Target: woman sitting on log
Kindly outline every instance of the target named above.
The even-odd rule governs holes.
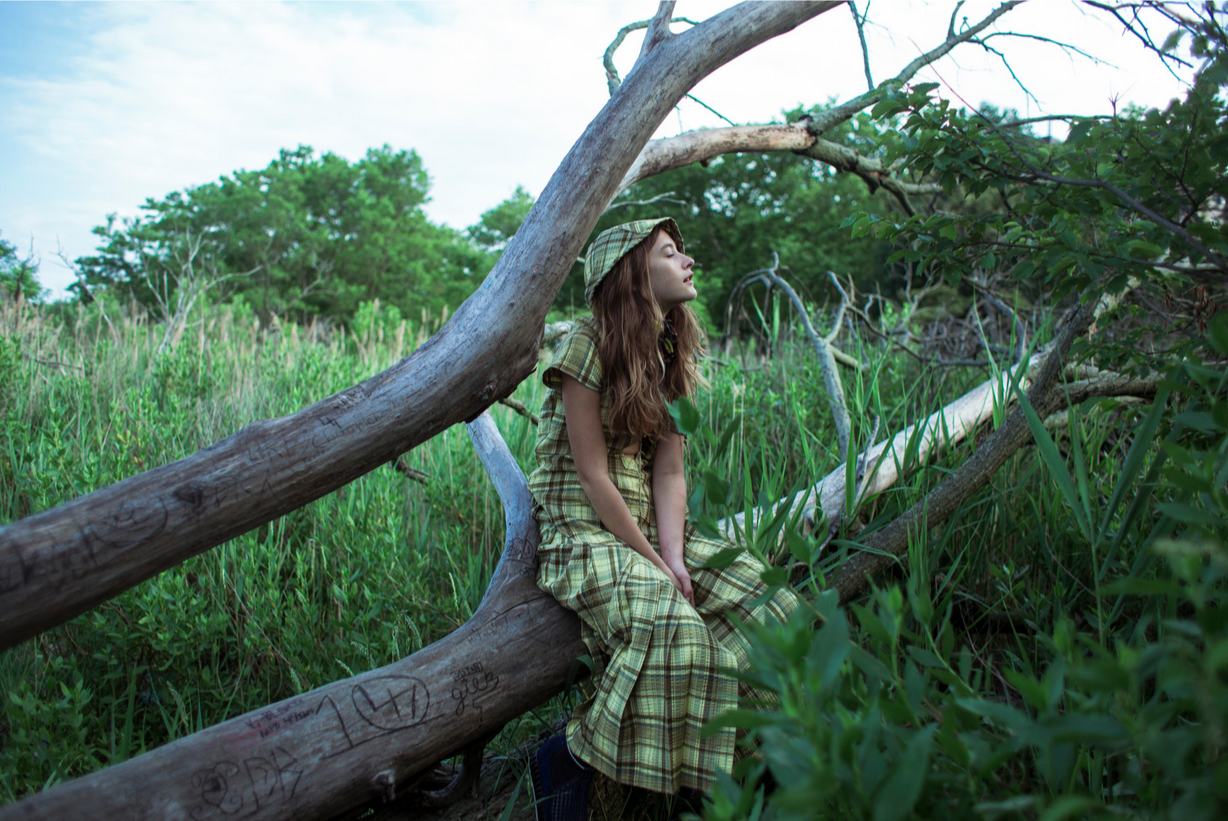
[[[739,684],[721,668],[746,668],[749,655],[739,624],[786,619],[798,600],[786,589],[765,600],[761,563],[746,551],[724,570],[705,569],[708,558],[731,545],[703,538],[687,525],[683,443],[665,403],[695,393],[701,331],[687,303],[696,297],[692,267],[676,224],[669,218],[631,222],[602,232],[590,248],[585,261],[586,300],[594,311],[561,342],[542,380],[547,387],[536,446],[537,466],[529,481],[541,534],[538,585],[581,618],[583,637],[596,666],[587,697],[575,710],[563,734],[545,741],[530,763],[539,819],[586,819],[587,792],[595,769],[619,783],[663,793],[711,789],[718,771],[730,772],[734,759],[735,731],[727,726],[711,737],[700,736],[705,723],[739,704]]]

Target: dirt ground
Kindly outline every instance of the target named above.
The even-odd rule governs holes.
[[[389,802],[369,807],[344,817],[366,821],[527,821],[535,821],[527,770],[527,756],[536,746],[536,742],[507,756],[487,756],[482,767],[482,775],[476,789],[467,790],[455,803],[445,807],[432,807],[422,791],[444,789],[456,775],[457,768],[446,764],[439,767],[419,783],[417,790]],[[589,799],[589,821],[662,821],[679,818],[686,812],[698,812],[700,808],[674,796],[666,796],[625,787],[598,774],[591,787]]]

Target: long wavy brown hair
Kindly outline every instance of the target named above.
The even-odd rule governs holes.
[[[695,360],[702,352],[702,334],[695,314],[687,304],[676,306],[664,316],[653,296],[648,268],[649,255],[663,227],[658,226],[650,235],[622,256],[594,291],[591,306],[600,332],[599,352],[606,389],[611,395],[609,424],[613,431],[638,437],[659,438],[667,427],[669,415],[666,403],[693,394],[701,379]],[[667,365],[660,352],[658,341],[667,319],[678,333],[673,360]],[[682,246],[680,238],[670,231],[671,236]]]

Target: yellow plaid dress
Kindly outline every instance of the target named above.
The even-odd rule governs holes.
[[[602,526],[578,479],[567,436],[561,389],[562,373],[599,392],[602,382],[595,323],[583,320],[560,345],[542,380],[549,389],[542,409],[536,448],[538,466],[529,481],[541,534],[539,586],[581,617],[582,635],[596,666],[592,683],[567,725],[568,744],[578,757],[617,782],[668,794],[684,787],[710,791],[717,771],[730,772],[734,758],[735,731],[729,727],[706,739],[699,734],[704,723],[738,704],[739,684],[720,668],[745,668],[748,663],[746,642],[736,627],[741,622],[786,619],[798,602],[787,589],[755,607],[767,589],[759,579],[764,566],[748,552],[724,570],[702,569],[704,562],[727,544],[699,537],[689,525],[685,535],[685,559],[697,603],[693,609],[658,569]],[[601,413],[609,453],[608,472],[648,540],[659,550],[651,487],[651,465],[656,442],[646,442],[635,457],[622,453],[635,439],[609,431],[609,396],[602,392]]]

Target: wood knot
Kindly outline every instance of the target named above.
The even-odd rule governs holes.
[[[374,789],[385,803],[393,801],[395,797],[396,778],[392,770],[385,770],[377,774],[373,777],[371,782]]]

